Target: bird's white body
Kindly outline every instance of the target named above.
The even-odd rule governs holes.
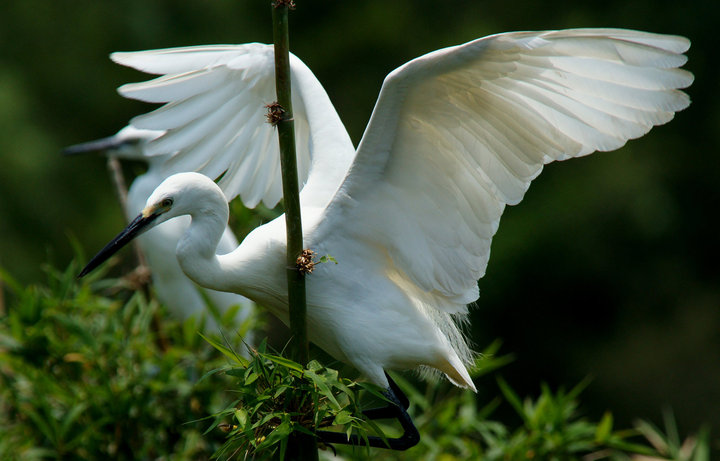
[[[342,244],[328,245],[322,243],[323,238],[316,233],[322,214],[317,210],[303,210],[305,246],[318,249],[319,254],[331,254],[339,263],[319,264],[306,280],[308,333],[310,340],[337,359],[353,365],[364,372],[368,379],[381,384],[385,382],[383,369],[406,369],[424,365],[443,371],[457,384],[469,387],[473,385],[460,357],[427,311],[433,306],[422,306],[422,295],[416,296],[387,275],[385,261],[362,257],[363,245]],[[177,256],[183,270],[200,285],[219,291],[231,291],[252,299],[269,310],[284,322],[288,322],[288,303],[285,277],[286,249],[284,215],[257,228],[247,236],[236,250],[226,255],[215,255],[214,249],[228,216],[226,200],[220,189],[205,176],[194,173],[172,175],[147,202],[154,203],[171,196],[175,202],[172,210],[162,219],[169,219],[179,213],[190,213],[193,224],[177,245]],[[350,299],[347,292],[355,293]]]
[[[578,29],[574,30],[499,34],[430,53],[401,66],[387,77],[360,145],[355,152],[333,106],[310,71],[293,56],[293,93],[300,159],[311,155],[310,171],[301,198],[305,247],[337,259],[338,264],[321,264],[307,277],[308,333],[311,340],[336,358],[351,363],[378,385],[389,386],[382,370],[426,366],[442,371],[457,385],[474,388],[466,367],[472,356],[459,327],[467,316],[467,304],[478,298],[477,280],[483,276],[490,253],[490,244],[506,204],[517,204],[546,163],[614,149],[668,121],[690,101],[680,89],[692,84],[692,74],[681,69],[689,43],[685,38],[614,29]],[[225,172],[219,187],[202,175],[185,173],[169,177],[150,197],[142,215],[164,220],[190,213],[192,223],[176,249],[183,270],[201,286],[247,295],[287,322],[284,216],[254,230],[233,253],[217,256],[215,250],[228,217],[226,199],[249,193],[238,186],[251,169],[235,154],[272,146],[273,132],[269,125],[245,127],[241,114],[247,104],[267,97],[254,69],[269,59],[248,59],[246,45],[190,48],[113,55],[117,61],[164,77],[120,88],[122,95],[168,105],[133,121],[144,128],[170,130],[154,143],[159,150],[178,150],[174,163],[195,163],[204,174]],[[247,92],[229,101],[225,95],[236,91],[242,82]]]

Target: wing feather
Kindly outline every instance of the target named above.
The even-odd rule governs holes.
[[[406,286],[414,286],[423,297],[430,294],[441,311],[461,313],[478,295],[476,281],[484,275],[490,252],[490,244],[506,204],[517,204],[546,163],[618,148],[670,119],[689,104],[689,97],[679,89],[691,85],[693,75],[682,69],[689,43],[685,38],[618,29],[579,29],[562,31],[509,33],[496,35],[425,55],[402,66],[387,77],[349,173],[327,209],[314,237],[326,246],[348,235],[367,252],[385,252],[392,264],[388,270]]]
[[[270,207],[276,206],[282,195],[278,144],[274,128],[266,122],[266,105],[275,100],[273,46],[253,43],[242,45],[224,45],[189,47],[126,53],[114,53],[111,58],[118,63],[161,76],[149,81],[124,85],[118,89],[123,96],[153,103],[166,103],[162,107],[133,119],[132,123],[135,127],[165,131],[164,135],[150,143],[147,148],[149,155],[172,153],[172,157],[164,164],[166,175],[183,171],[198,171],[214,178],[222,177],[219,183],[229,200],[239,195],[247,206],[253,207],[261,201]],[[348,135],[324,90],[312,73],[297,57],[291,55],[294,118],[300,183],[305,184],[314,165],[333,163],[323,176],[318,174],[303,194],[305,204],[324,207],[341,182],[355,152]]]

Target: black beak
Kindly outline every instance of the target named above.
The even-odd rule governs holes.
[[[73,155],[94,152],[102,152],[108,150],[118,149],[124,145],[129,144],[128,139],[122,140],[115,136],[111,136],[104,138],[84,143],[72,145],[62,150],[62,155]]]
[[[150,226],[161,213],[153,213],[146,217],[141,214],[137,217],[121,232],[99,252],[95,255],[78,276],[78,279],[86,275],[108,259],[132,240],[150,228]]]

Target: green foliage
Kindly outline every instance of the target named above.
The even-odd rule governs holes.
[[[48,270],[48,283],[24,287],[0,268],[0,278],[10,293],[6,312],[0,312],[0,459],[205,459],[282,458],[293,433],[314,433],[317,428],[357,434],[396,437],[399,429],[386,421],[365,421],[360,409],[374,407],[383,397],[375,386],[343,379],[338,372],[312,361],[305,367],[269,351],[263,342],[246,357],[236,352],[241,342],[196,334],[201,325],[191,320],[181,324],[167,319],[162,307],[139,291],[120,288],[128,283],[104,279],[103,269],[80,282],[74,278],[79,269],[73,264],[65,271]],[[345,459],[402,460],[535,460],[702,461],[710,460],[710,437],[707,429],[682,440],[672,415],[667,412],[663,431],[643,420],[630,430],[617,429],[609,412],[596,421],[582,415],[578,399],[587,381],[566,392],[543,385],[537,398],[521,398],[502,378],[497,379],[499,391],[488,392],[487,377],[512,361],[512,356],[499,354],[499,341],[483,350],[472,373],[481,394],[462,391],[443,381],[420,386],[397,374],[392,376],[411,401],[410,413],[421,434],[420,444],[406,452],[343,446],[334,447]],[[514,418],[499,413],[499,409],[512,410]]]
[[[635,429],[614,429],[612,413],[606,412],[599,421],[592,421],[580,414],[578,397],[589,381],[585,380],[567,392],[562,389],[553,392],[547,385],[542,385],[538,398],[522,398],[500,377],[496,378],[501,395],[482,405],[474,393],[457,389],[444,382],[427,385],[424,393],[400,376],[394,376],[395,380],[411,400],[410,412],[422,436],[418,446],[401,453],[378,450],[368,454],[351,447],[338,447],[341,454],[357,459],[388,460],[434,460],[449,461],[475,459],[490,461],[537,460],[550,461],[576,460],[649,461],[704,461],[709,459],[709,432],[703,429],[699,435],[680,442],[674,420],[666,418],[666,435],[646,421],[637,422]],[[475,368],[474,378],[494,371],[510,362],[511,356],[496,356],[500,343],[496,342],[487,347],[480,357]],[[513,409],[520,421],[520,425],[512,425],[491,416],[504,400]],[[381,430],[389,433],[390,428],[380,424]]]
[[[400,375],[394,375],[394,379],[411,400],[410,412],[422,435],[419,445],[405,452],[344,446],[334,446],[340,455],[349,459],[398,460],[454,460],[481,459],[490,461],[521,460],[638,460],[706,461],[709,457],[709,433],[705,431],[680,443],[673,420],[666,423],[667,436],[646,422],[639,422],[636,429],[614,429],[612,413],[608,412],[597,422],[581,416],[578,397],[589,381],[583,381],[568,392],[561,389],[554,392],[546,385],[542,385],[539,397],[521,399],[501,377],[497,379],[501,395],[480,406],[474,393],[455,388],[444,381],[427,385],[423,392]],[[359,392],[364,390],[382,399],[377,387],[340,378],[337,372],[313,361],[306,367],[268,352],[264,344],[251,353],[252,360],[244,359],[225,346],[214,342],[215,346],[234,361],[233,365],[213,372],[223,372],[237,377],[237,399],[225,410],[217,414],[214,425],[224,427],[229,433],[228,441],[215,455],[222,459],[252,457],[262,459],[278,456],[283,459],[289,438],[294,431],[311,434],[318,428],[333,425],[336,431],[366,435],[397,436],[397,428],[386,423],[363,420]],[[501,343],[496,341],[486,348],[478,359],[473,375],[475,379],[495,371],[513,360],[509,355],[497,355]],[[512,408],[521,421],[517,427],[490,418],[503,400]],[[301,401],[299,409],[293,404]]]
[[[702,428],[696,436],[687,437],[683,442],[680,438],[676,422],[672,413],[668,409],[664,414],[665,433],[654,425],[646,421],[637,421],[636,428],[657,451],[661,457],[656,459],[669,459],[677,461],[710,461],[710,434],[708,428]]]
[[[595,459],[610,458],[618,453],[625,452],[653,455],[654,451],[643,445],[628,442],[627,438],[636,434],[634,431],[623,430],[613,432],[612,414],[606,413],[598,423],[579,417],[577,397],[589,382],[585,380],[568,392],[561,389],[554,393],[545,385],[542,386],[540,396],[535,400],[527,398],[522,401],[504,380],[499,378],[498,383],[504,397],[512,406],[522,421],[522,426],[511,432],[504,428],[496,434],[483,437],[489,447],[490,459],[518,459],[531,458],[552,460],[575,459],[592,454]]]
[[[222,407],[228,382],[221,377],[195,384],[207,368],[224,364],[226,360],[195,333],[200,326],[192,319],[183,324],[167,320],[163,308],[137,290],[124,301],[96,294],[91,287],[118,286],[116,282],[100,281],[101,273],[80,282],[74,278],[79,269],[73,264],[64,272],[50,270],[47,284],[22,287],[4,272],[0,277],[10,289],[11,302],[5,315],[0,316],[0,459],[94,459],[105,457],[112,459],[207,459],[221,443],[222,433],[202,436],[203,426],[195,421]]]
[[[218,414],[212,427],[219,426],[228,432],[228,440],[215,455],[222,459],[251,456],[255,459],[264,459],[274,456],[283,459],[292,433],[314,434],[316,429],[331,426],[335,429],[348,434],[355,433],[363,437],[373,433],[383,435],[376,423],[362,419],[360,406],[359,391],[363,390],[381,399],[380,389],[370,384],[351,381],[340,377],[337,371],[323,366],[313,359],[306,367],[276,354],[269,353],[266,343],[261,343],[257,350],[251,350],[251,361],[232,352],[227,346],[211,341],[215,347],[233,360],[233,365],[210,373],[222,372],[237,379],[234,389],[238,397],[228,408]]]

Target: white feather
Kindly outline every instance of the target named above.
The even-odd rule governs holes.
[[[146,82],[124,85],[118,90],[123,96],[150,102],[167,104],[152,112],[133,119],[132,124],[140,128],[166,131],[165,135],[149,144],[148,155],[175,153],[165,166],[165,174],[194,170],[216,177],[225,173],[220,185],[229,199],[239,195],[247,206],[253,207],[261,201],[273,208],[281,198],[281,186],[278,145],[274,129],[266,120],[265,105],[275,101],[273,47],[260,44],[190,47],[129,53],[113,53],[112,58],[118,63],[163,76]],[[354,154],[352,143],[322,87],[308,68],[297,57],[291,56],[293,104],[300,183],[309,185],[304,194],[308,203],[323,207],[329,197],[328,191],[336,190]],[[308,177],[312,157],[320,152],[322,162],[335,165],[310,183]]]

